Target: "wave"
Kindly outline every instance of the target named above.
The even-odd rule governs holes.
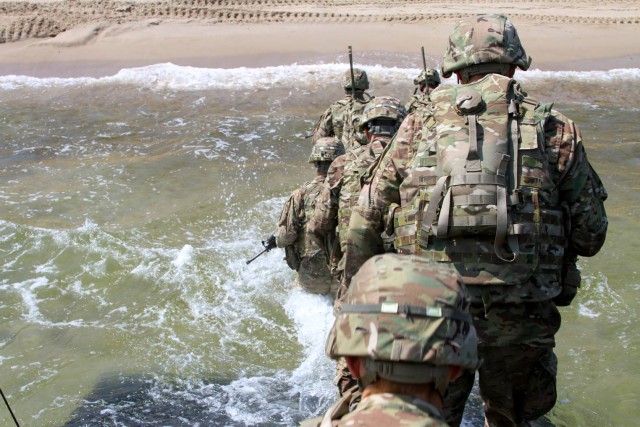
[[[234,90],[243,89],[263,89],[295,87],[323,87],[329,84],[335,84],[341,74],[349,67],[346,63],[300,64],[255,68],[242,67],[230,69],[181,66],[170,63],[162,63],[143,67],[122,69],[116,75],[97,78],[84,77],[74,78],[41,78],[14,75],[0,76],[0,89],[7,91],[31,88],[65,87],[103,85],[129,85],[156,90],[190,91],[195,90],[218,89]],[[623,68],[604,71],[543,71],[536,69],[517,73],[516,78],[521,81],[552,80],[572,80],[578,82],[635,82],[640,80],[640,68]],[[401,80],[411,81],[420,72],[420,68],[406,68],[377,65],[359,65],[354,66],[365,68],[372,82],[381,84]],[[455,82],[455,78],[444,79],[445,82]]]

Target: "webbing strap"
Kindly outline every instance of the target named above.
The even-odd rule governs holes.
[[[518,165],[519,159],[518,155],[519,147],[519,128],[516,114],[518,111],[518,107],[513,98],[512,98],[508,107],[510,134],[512,149],[512,183],[513,187],[511,190],[511,194],[516,194],[518,189]],[[510,200],[512,204],[517,204],[518,199],[511,197]]]
[[[464,175],[458,175],[452,176],[450,184],[451,186],[466,185],[476,185],[480,184],[485,185],[495,185],[506,186],[506,180],[504,176],[479,173],[474,174]]]
[[[453,196],[453,202],[454,206],[475,205],[494,205],[497,203],[497,199],[496,195],[489,194],[487,195],[467,195]]]
[[[454,216],[451,221],[453,227],[475,227],[492,226],[496,226],[497,222],[496,215],[487,214],[489,215],[458,216]]]
[[[428,243],[429,234],[439,206],[442,199],[442,192],[452,177],[448,175],[439,178],[432,193],[431,199],[423,211],[423,215],[421,227],[421,235],[420,240],[421,246],[426,248]]]
[[[468,115],[467,118],[469,126],[469,148],[465,166],[466,172],[482,172],[480,157],[478,152],[477,129],[477,115]]]
[[[340,314],[345,313],[353,313],[374,314],[378,313],[399,314],[408,316],[434,318],[446,318],[471,323],[472,319],[469,313],[445,307],[429,307],[395,303],[389,302],[378,304],[342,304],[340,308]]]
[[[441,208],[437,226],[434,233],[438,238],[444,238],[448,237],[449,221],[451,209],[451,188],[448,188],[443,200]]]
[[[503,187],[497,187],[498,204],[497,205],[497,216],[496,233],[494,243],[494,252],[500,259],[506,262],[513,262],[517,257],[519,253],[519,248],[517,236],[510,234],[507,238],[508,230],[508,215],[506,189]],[[503,250],[504,241],[508,241],[509,249],[512,251],[510,255]]]

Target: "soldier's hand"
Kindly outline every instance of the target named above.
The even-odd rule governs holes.
[[[276,239],[274,235],[274,233],[267,238],[267,240],[262,241],[262,244],[265,248],[268,251],[276,247]]]

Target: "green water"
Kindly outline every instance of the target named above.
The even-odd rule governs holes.
[[[23,425],[61,426],[100,425],[292,425],[325,409],[334,398],[332,363],[323,356],[323,343],[332,319],[330,301],[291,288],[292,273],[275,250],[248,266],[244,262],[262,249],[259,242],[272,231],[287,194],[314,173],[306,162],[311,142],[304,138],[323,109],[341,94],[332,81],[310,88],[284,78],[267,87],[180,89],[169,84],[151,87],[134,82],[68,82],[0,89],[0,383]],[[580,124],[589,157],[608,189],[609,236],[602,252],[592,259],[582,259],[583,287],[571,307],[562,308],[563,324],[557,338],[559,400],[548,419],[557,426],[633,426],[640,417],[639,320],[640,284],[635,259],[640,240],[637,212],[640,207],[639,79],[627,76],[625,89],[617,81],[592,81],[581,75],[563,79],[534,75],[523,83],[539,100],[557,99],[557,108]],[[408,98],[413,88],[395,78],[396,71],[382,67],[372,73],[375,94]],[[482,426],[481,410],[475,398],[466,417],[467,425]],[[7,410],[0,405],[0,425],[12,425]]]

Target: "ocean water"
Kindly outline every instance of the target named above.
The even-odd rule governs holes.
[[[245,261],[262,250],[260,241],[272,232],[287,194],[315,173],[306,161],[311,145],[307,136],[324,108],[342,95],[338,77],[349,65],[338,60],[263,68],[207,69],[161,64],[122,71],[108,77],[61,79],[0,75],[0,385],[23,426],[291,426],[323,412],[334,400],[333,363],[324,356],[324,341],[333,319],[330,299],[296,290],[281,250],[274,250],[247,266]],[[534,69],[516,76],[528,92],[541,101],[550,102],[580,125],[590,160],[607,186],[610,227],[607,243],[596,257],[579,261],[585,281],[572,307],[562,308],[563,324],[557,339],[559,401],[543,424],[561,426],[633,426],[640,417],[640,282],[636,258],[640,244],[640,69],[621,69],[589,72],[546,72]],[[412,93],[417,60],[397,54],[371,53],[356,64],[368,70],[374,95],[394,95],[406,101]],[[465,414],[466,426],[483,426],[480,402],[474,393]],[[7,409],[0,401],[0,425],[13,425]]]

